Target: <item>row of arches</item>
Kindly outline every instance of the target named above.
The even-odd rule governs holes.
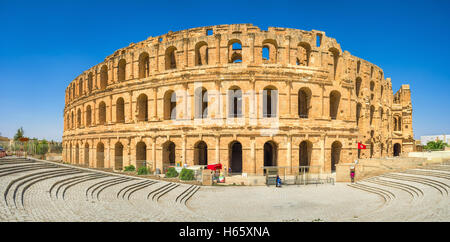
[[[235,140],[229,143],[228,148],[229,166],[234,174],[243,172],[243,146],[239,141]],[[278,145],[273,141],[266,141],[263,146],[263,152],[264,166],[278,166]],[[209,164],[208,157],[208,145],[203,141],[197,141],[194,145],[193,165],[205,165]],[[308,140],[304,140],[300,144],[298,148],[299,153],[297,166],[310,166],[312,154],[313,146],[312,142]],[[176,159],[176,144],[170,140],[162,144],[162,161],[164,167],[175,165]],[[124,145],[119,141],[114,144],[114,170],[122,170],[124,166]],[[147,146],[143,141],[136,143],[136,169],[146,165],[147,159]],[[331,172],[335,171],[336,165],[340,162],[341,158],[342,143],[339,141],[334,141],[331,146],[330,156],[331,158]],[[95,148],[95,168],[105,168],[105,146],[102,142],[98,142]],[[78,143],[74,148],[75,157],[72,157],[71,146],[66,147],[69,151],[69,158],[71,163],[80,164],[80,149]],[[89,144],[86,143],[84,149],[84,165],[89,166],[90,162],[90,152]]]

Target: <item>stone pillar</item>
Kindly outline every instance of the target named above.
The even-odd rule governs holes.
[[[131,73],[129,77],[130,79],[134,79],[134,54],[132,51],[131,56],[131,63],[130,61],[131,67]]]
[[[249,36],[250,52],[250,61],[249,61],[252,65],[255,61],[255,53],[254,55],[255,50],[254,50],[255,34],[253,33],[249,33],[248,36]]]
[[[156,60],[155,68],[155,72],[158,72],[159,70],[159,43],[158,43],[154,45],[155,53],[155,62]]]
[[[184,64],[184,68],[187,68],[188,66],[188,53],[189,45],[188,47],[189,42],[189,38],[185,38],[183,39],[184,55],[185,62]]]
[[[285,48],[286,53],[285,54],[285,64],[289,64],[291,63],[290,60],[290,48],[291,36],[288,35],[286,36],[285,37],[287,44],[287,46]]]
[[[156,157],[156,137],[152,137],[152,162],[154,171],[156,171],[157,166]],[[161,171],[162,173],[162,170]]]
[[[133,123],[133,110],[132,106],[133,102],[133,91],[129,91],[129,117],[127,123]]]
[[[325,156],[326,158],[325,150],[326,140],[326,136],[327,135],[323,134],[321,136],[321,150],[319,164],[321,166],[321,170],[322,174],[324,172],[325,164]]]
[[[287,162],[289,167],[288,174],[292,174],[292,143],[292,137],[289,133],[287,136]]]
[[[220,44],[221,36],[220,34],[216,34],[214,35],[216,39],[216,64],[220,64]]]
[[[154,87],[153,90],[153,107],[152,114],[152,118],[155,122],[158,119],[157,114],[157,87]]]
[[[109,98],[109,120],[107,120],[107,123],[111,123],[109,124],[113,123],[113,118],[112,116],[113,110],[112,95],[110,95]]]
[[[251,161],[253,170],[252,170],[255,175],[257,171],[256,156],[256,142],[255,137],[252,137],[250,138],[251,142]]]
[[[220,135],[215,135],[215,142],[216,140],[215,149],[215,157],[216,163],[220,163]]]
[[[187,144],[186,135],[184,134],[182,134],[182,155],[181,153],[182,159],[182,163],[185,164],[186,164],[187,161],[186,156],[186,142]]]

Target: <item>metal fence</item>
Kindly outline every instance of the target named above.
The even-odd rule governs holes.
[[[289,167],[281,166],[265,166],[263,167],[267,185],[276,185],[276,178],[278,175],[281,179],[283,185],[292,185],[327,184],[333,184],[334,186],[335,181],[333,177],[322,174],[322,167],[318,165],[313,166],[287,166]]]

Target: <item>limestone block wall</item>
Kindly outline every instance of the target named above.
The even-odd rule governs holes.
[[[395,137],[403,146],[406,137],[412,133],[412,126],[402,129],[400,136],[394,136],[393,117],[395,106],[391,80],[385,79],[382,69],[341,49],[339,43],[322,32],[273,27],[263,30],[250,24],[237,24],[202,27],[163,34],[128,46],[116,51],[102,62],[83,72],[67,86],[64,112],[63,159],[68,162],[108,168],[119,169],[131,164],[138,166],[145,165],[163,170],[177,162],[186,163],[190,165],[220,163],[238,173],[263,174],[263,166],[288,166],[293,173],[299,165],[319,165],[323,173],[329,173],[335,170],[336,164],[352,162],[357,158],[390,156],[394,154],[393,141]],[[357,142],[368,144],[368,149],[357,152]],[[401,110],[411,106],[404,105]]]

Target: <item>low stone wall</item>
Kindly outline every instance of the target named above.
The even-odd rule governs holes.
[[[435,163],[442,163],[438,160],[427,160],[427,158],[421,157],[397,157],[393,158],[367,159],[362,159],[358,160],[358,164],[352,163],[336,164],[336,182],[351,182],[350,174],[351,168],[355,169],[355,181],[370,177],[380,175],[389,172],[403,171],[404,170],[415,168]]]
[[[414,157],[425,158],[429,161],[440,162],[442,162],[450,160],[450,150],[446,150],[444,151],[436,151],[426,152],[428,151],[422,152],[412,152],[408,153],[408,157]]]

